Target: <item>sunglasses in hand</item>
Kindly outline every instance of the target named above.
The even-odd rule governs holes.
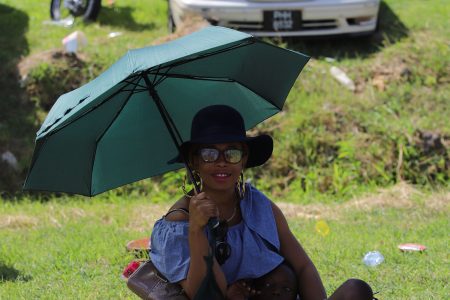
[[[215,254],[216,259],[220,265],[224,264],[226,260],[230,257],[231,253],[231,249],[230,245],[226,242],[226,239],[228,230],[228,226],[227,221],[224,220],[220,221],[218,226],[213,229],[213,234],[216,236]]]

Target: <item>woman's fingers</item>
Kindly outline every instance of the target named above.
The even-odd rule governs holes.
[[[211,217],[218,217],[218,209],[216,203],[212,200],[203,192],[202,192],[197,195],[191,198],[189,208],[191,218],[189,219],[191,220],[200,226],[205,226],[208,221]]]
[[[200,211],[200,212],[209,217],[213,217],[218,215],[218,209],[216,203],[209,198],[205,193],[200,193],[198,197],[195,198],[197,199],[191,199],[196,210]]]

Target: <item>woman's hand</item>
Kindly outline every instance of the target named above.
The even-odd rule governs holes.
[[[190,262],[188,274],[186,279],[180,282],[183,288],[190,299],[194,298],[206,275],[207,270],[204,258],[209,254],[209,244],[204,229],[210,218],[218,216],[218,208],[215,202],[208,197],[204,192],[202,192],[190,198],[189,207],[189,236]],[[227,286],[227,282],[224,274],[217,262],[214,259],[213,270],[215,279],[223,295],[226,295]]]
[[[209,219],[213,217],[217,217],[219,214],[218,208],[215,202],[208,197],[204,192],[202,192],[196,195],[195,195],[190,199],[189,208],[189,225],[191,229],[203,229],[207,224]]]
[[[245,300],[252,296],[254,296],[260,293],[260,291],[257,291],[253,286],[251,281],[245,280],[239,280],[228,287],[227,292],[226,299],[229,300]]]

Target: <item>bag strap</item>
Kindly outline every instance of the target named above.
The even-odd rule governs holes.
[[[185,208],[175,208],[171,210],[166,214],[164,215],[164,219],[165,218],[170,214],[174,212],[182,212],[188,215],[189,215],[189,210]]]

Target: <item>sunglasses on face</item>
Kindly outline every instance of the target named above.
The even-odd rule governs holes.
[[[241,161],[244,154],[243,150],[239,149],[227,149],[222,151],[214,148],[201,148],[198,152],[203,161],[209,163],[217,161],[222,154],[226,162],[233,164],[239,163]]]
[[[220,265],[224,264],[226,260],[230,257],[231,253],[231,249],[230,245],[226,242],[227,233],[228,231],[228,227],[227,222],[223,220],[224,221],[220,221],[218,226],[214,229],[213,228],[216,239],[215,256],[217,261]]]

